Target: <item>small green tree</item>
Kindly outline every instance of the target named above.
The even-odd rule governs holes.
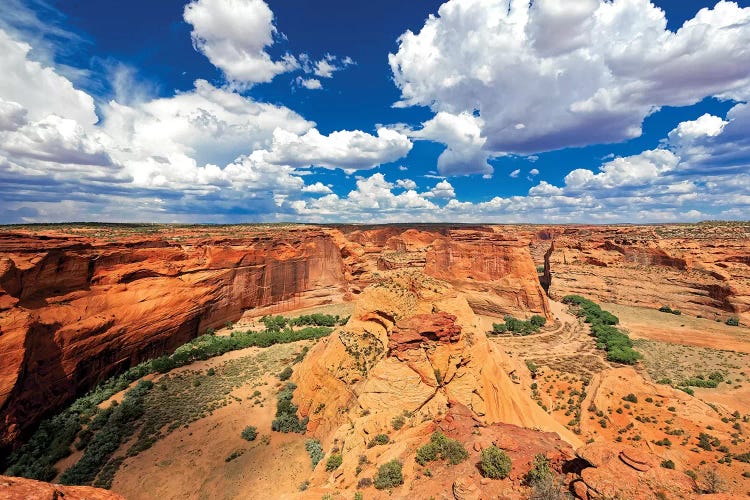
[[[373,479],[374,486],[378,489],[386,489],[395,487],[401,485],[404,481],[402,469],[402,464],[395,459],[380,466],[379,470],[375,475]]]

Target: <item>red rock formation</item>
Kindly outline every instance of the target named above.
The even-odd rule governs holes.
[[[345,293],[344,266],[337,246],[329,235],[317,229],[262,231],[245,228],[245,234],[201,239],[189,234],[175,240],[162,233],[154,237],[132,236],[113,243],[89,236],[0,233],[0,411],[0,446],[10,444],[23,430],[34,426],[40,417],[113,373],[176,348],[208,328],[238,318],[245,309],[274,306],[276,311],[322,303]]]
[[[461,326],[455,324],[456,316],[443,312],[431,314],[419,314],[400,321],[396,323],[389,337],[388,348],[391,354],[396,356],[410,349],[420,348],[423,343],[433,341],[450,343],[459,341],[461,332]]]
[[[79,486],[65,486],[16,477],[0,476],[0,498],[7,500],[119,500],[126,500],[122,496],[110,491],[93,487]]]

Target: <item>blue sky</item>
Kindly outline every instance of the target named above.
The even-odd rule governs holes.
[[[361,222],[449,221],[480,222],[649,222],[747,218],[750,199],[750,73],[750,10],[748,2],[556,0],[452,0],[448,2],[357,2],[284,0],[74,1],[9,0],[0,19],[0,151],[0,223],[78,221],[246,222],[263,221]]]

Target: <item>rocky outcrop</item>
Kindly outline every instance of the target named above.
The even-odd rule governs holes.
[[[611,443],[592,443],[578,450],[577,455],[588,465],[580,471],[580,480],[575,481],[574,488],[577,497],[584,500],[600,498],[654,498],[658,495],[667,498],[693,498],[694,485],[693,480],[680,471],[660,467],[658,458],[645,450]]]
[[[87,486],[66,486],[16,477],[0,476],[0,498],[7,500],[118,500],[126,500],[122,496],[111,491]]]
[[[408,350],[423,348],[426,343],[433,342],[455,342],[460,341],[461,327],[455,324],[456,316],[443,312],[431,314],[419,314],[400,321],[396,323],[389,337],[388,347],[390,354],[398,356]]]
[[[338,247],[328,233],[315,229],[264,231],[245,228],[232,235],[205,239],[189,234],[174,237],[131,235],[113,243],[90,236],[7,233],[0,234],[0,406],[0,446],[9,444],[25,430],[34,426],[41,416],[110,375],[174,349],[210,327],[238,319],[244,310],[256,308],[273,312],[338,300],[346,293],[344,266]]]
[[[314,347],[295,371],[293,379],[298,386],[294,399],[302,417],[309,418],[308,431],[324,443],[324,447],[337,446],[347,457],[365,453],[367,444],[376,434],[387,433],[397,443],[390,447],[389,455],[400,457],[412,469],[413,459],[406,459],[434,428],[433,423],[474,446],[471,428],[482,427],[480,435],[485,436],[485,430],[501,424],[550,431],[560,445],[570,447],[557,437],[578,445],[578,438],[546,413],[510,379],[511,364],[504,354],[489,343],[465,297],[449,284],[416,271],[395,271],[365,290],[359,297],[350,321]],[[356,486],[355,462],[351,461],[352,471],[344,471],[335,482],[343,488]],[[311,483],[318,486],[329,484],[330,476],[317,471]],[[408,422],[401,433],[394,434],[392,423],[395,418]]]

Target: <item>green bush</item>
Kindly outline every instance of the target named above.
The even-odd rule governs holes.
[[[668,460],[663,460],[661,463],[661,467],[669,469],[675,469],[675,464],[672,460],[666,459]]]
[[[731,317],[727,319],[725,323],[730,326],[739,326],[739,318],[735,317]]]
[[[368,444],[368,448],[371,448],[378,445],[384,445],[388,443],[389,441],[389,436],[385,434],[377,434]]]
[[[324,455],[323,449],[320,441],[316,439],[310,439],[306,441],[305,447],[308,454],[310,457],[313,470],[322,459],[323,459]]]
[[[395,459],[380,466],[378,471],[373,478],[374,486],[378,489],[386,489],[395,487],[401,485],[404,481],[402,469],[402,464]]]
[[[242,438],[248,441],[254,441],[257,437],[257,428],[253,426],[248,426],[242,431],[241,436]]]
[[[628,395],[622,397],[622,400],[633,403],[638,403],[638,399],[637,398],[633,393],[629,393]]]
[[[342,465],[343,459],[342,455],[337,453],[332,453],[329,457],[326,463],[326,470],[330,472],[336,469]]]
[[[292,375],[294,370],[290,367],[288,366],[282,370],[278,375],[279,380],[284,381],[288,380]]]
[[[392,421],[392,426],[394,430],[400,430],[405,425],[406,421],[404,416],[403,415],[399,415],[399,416],[393,418]]]
[[[663,305],[665,306],[661,306],[659,309],[660,312],[668,313],[672,313],[673,312],[671,308],[669,306]]]
[[[430,442],[419,448],[414,459],[422,466],[429,462],[439,459],[447,460],[450,464],[455,465],[468,458],[468,453],[462,444],[458,441],[454,439],[450,439],[440,432],[435,432],[431,437]]]
[[[479,466],[482,476],[493,479],[504,479],[509,475],[511,468],[511,460],[501,449],[493,445],[482,450],[480,457],[480,462]]]
[[[546,324],[546,318],[539,315],[534,315],[528,320],[523,320],[517,319],[509,315],[504,316],[505,323],[493,323],[493,333],[498,334],[509,332],[521,335],[528,335],[537,332],[540,328]]]
[[[297,386],[289,381],[283,390],[278,393],[277,400],[277,405],[276,418],[272,423],[272,430],[277,432],[288,433],[294,432],[301,433],[305,432],[307,424],[307,418],[300,420],[297,414],[298,407],[292,403],[293,393]]]

